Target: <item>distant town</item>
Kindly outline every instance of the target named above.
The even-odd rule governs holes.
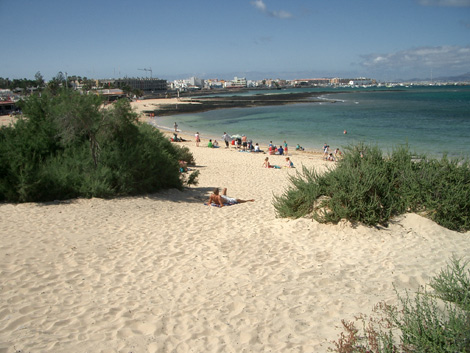
[[[470,85],[470,81],[431,81],[413,82],[383,83],[371,78],[360,77],[356,78],[313,78],[288,80],[274,79],[250,80],[244,77],[236,77],[228,80],[215,78],[211,79],[205,79],[194,77],[186,79],[170,81],[158,78],[153,78],[151,69],[144,69],[150,72],[150,77],[143,77],[107,79],[92,79],[60,72],[52,79],[46,82],[38,71],[33,79],[16,79],[0,78],[0,115],[13,114],[18,110],[15,104],[21,97],[41,90],[47,87],[52,90],[56,90],[62,87],[85,92],[92,92],[103,95],[110,101],[124,97],[135,98],[146,98],[171,97],[185,95],[208,93],[216,91],[231,91],[249,89],[278,89],[323,87],[362,88],[371,87],[400,87],[416,85]]]

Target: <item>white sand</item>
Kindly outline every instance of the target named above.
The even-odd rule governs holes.
[[[193,102],[190,97],[185,98],[161,98],[155,99],[139,100],[131,102],[132,107],[138,114],[142,114],[145,111],[149,111],[156,110],[160,109],[160,105],[175,105],[175,106],[187,104],[201,104],[198,102]]]
[[[396,302],[393,284],[399,290],[416,290],[440,270],[453,254],[469,260],[470,231],[463,234],[447,230],[415,214],[404,215],[386,229],[352,226],[345,222],[335,225],[324,225],[308,219],[292,220],[276,218],[272,203],[273,195],[279,195],[288,184],[288,178],[295,170],[263,169],[261,165],[266,155],[194,146],[194,142],[187,142],[195,156],[200,174],[199,185],[181,192],[176,190],[145,196],[109,200],[83,199],[52,203],[0,204],[0,353],[29,352],[326,352],[340,332],[341,319],[351,319],[358,313],[368,313],[378,301]],[[229,195],[244,199],[255,198],[255,202],[220,208],[203,205],[212,187],[228,187]],[[291,157],[298,170],[301,164],[323,168],[328,165],[315,155],[297,154]],[[281,164],[284,159],[279,156],[270,156],[271,163]]]
[[[0,127],[5,126],[9,126],[13,125],[16,120],[16,118],[12,116],[8,115],[1,115],[0,118]]]

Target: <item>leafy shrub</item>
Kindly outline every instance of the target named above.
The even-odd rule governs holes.
[[[400,147],[394,150],[389,157],[384,157],[381,150],[377,147],[359,145],[347,148],[344,157],[336,167],[321,175],[313,170],[303,167],[301,172],[290,178],[291,185],[282,195],[274,197],[274,206],[278,215],[282,217],[301,217],[309,214],[320,222],[337,222],[342,219],[372,225],[382,224],[386,226],[391,218],[408,211],[421,212],[441,225],[454,230],[462,231],[470,229],[470,169],[467,161],[444,159],[440,160],[428,159],[424,156],[413,157],[407,147]]]
[[[194,157],[187,146],[171,145],[175,147],[176,158],[179,160],[185,161],[188,165],[194,165],[195,163]]]
[[[56,95],[46,92],[39,96],[32,96],[23,102],[22,110],[28,118],[17,122],[13,127],[5,127],[0,130],[0,200],[17,202],[34,201],[44,201],[77,197],[110,197],[116,195],[131,195],[156,192],[168,188],[182,188],[185,181],[179,172],[179,159],[194,163],[193,157],[187,148],[181,148],[171,143],[161,132],[147,124],[138,123],[136,114],[132,112],[129,102],[124,100],[117,102],[107,109],[103,108],[100,98],[94,95],[83,95],[70,91],[59,91]]]
[[[339,339],[334,342],[334,348],[329,351],[344,353],[387,352],[393,353],[404,352],[470,352],[470,270],[466,268],[469,262],[462,263],[459,259],[454,258],[448,266],[432,279],[430,286],[434,289],[433,293],[425,291],[416,295],[413,300],[407,292],[405,297],[398,296],[400,307],[388,305],[382,302],[375,307],[371,316],[360,315],[355,321],[342,321],[346,334],[341,332]],[[356,327],[356,322],[361,323],[362,329]],[[444,300],[443,306],[438,300]]]
[[[0,200],[29,201],[33,200],[29,195],[37,193],[40,186],[38,175],[40,172],[41,166],[46,159],[56,154],[61,148],[54,139],[56,131],[51,123],[47,121],[41,122],[34,121],[18,120],[14,127],[5,127],[0,130],[0,163],[1,167],[0,180]]]

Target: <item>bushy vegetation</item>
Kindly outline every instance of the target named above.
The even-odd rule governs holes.
[[[418,212],[428,217],[446,228],[459,231],[470,230],[470,170],[468,161],[460,160],[450,160],[445,157],[440,160],[429,159],[425,156],[413,156],[405,145],[396,149],[386,158],[378,147],[358,145],[346,148],[346,152],[335,168],[321,174],[305,167],[290,179],[291,185],[282,195],[274,197],[274,205],[278,216],[295,218],[311,215],[319,222],[337,222],[343,218],[353,222],[360,222],[367,225],[387,225],[391,218],[405,212]]]
[[[181,148],[173,144],[160,132],[147,124],[140,124],[128,101],[124,100],[119,101],[105,109],[99,96],[93,95],[85,95],[68,90],[61,90],[55,93],[46,90],[40,95],[32,95],[20,105],[25,117],[18,120],[13,127],[5,127],[0,130],[0,200],[12,202],[46,201],[79,197],[109,197],[117,195],[131,195],[156,192],[168,188],[182,188],[184,180],[179,169],[179,160],[184,160],[190,164],[194,163],[193,157],[187,148]],[[196,183],[193,176],[191,182]]]
[[[439,353],[448,352],[470,352],[470,271],[467,267],[468,263],[454,258],[448,266],[432,279],[430,285],[434,292],[423,291],[411,299],[408,292],[405,297],[398,295],[399,307],[381,303],[376,306],[371,316],[360,315],[355,321],[342,321],[345,332],[340,333],[340,338],[334,342],[334,347],[331,351],[342,353],[380,353],[417,352]],[[360,327],[355,326],[359,323]]]

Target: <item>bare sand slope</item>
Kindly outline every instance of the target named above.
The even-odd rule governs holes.
[[[468,259],[470,234],[449,231],[418,215],[408,213],[383,230],[361,226],[353,227],[345,222],[335,225],[324,225],[308,219],[290,220],[276,218],[272,202],[273,194],[280,194],[288,183],[288,176],[296,170],[261,168],[265,156],[222,149],[195,148],[192,142],[187,144],[193,150],[200,172],[199,185],[183,192],[174,190],[152,195],[109,200],[83,199],[45,204],[0,204],[0,353],[29,352],[326,352],[330,341],[337,338],[342,318],[351,319],[360,312],[368,313],[378,301],[396,302],[393,284],[399,290],[416,290],[440,270],[453,254]],[[229,195],[244,199],[255,198],[255,202],[220,208],[203,205],[212,187],[228,187]],[[292,157],[295,164],[326,168],[319,156],[299,154]],[[272,163],[282,164],[283,157],[271,156]]]

